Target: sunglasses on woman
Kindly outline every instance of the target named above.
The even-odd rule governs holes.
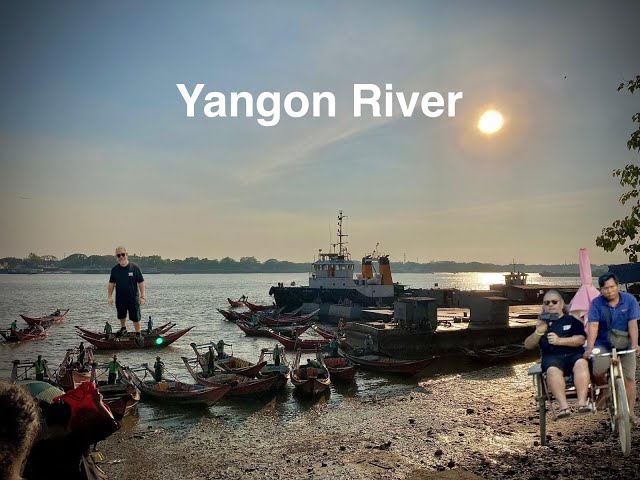
[[[546,306],[548,306],[550,304],[557,305],[559,302],[559,300],[555,299],[553,300],[547,300],[542,303]]]
[[[116,257],[120,258],[121,257],[125,257],[126,255],[126,253],[120,253],[116,254]]]

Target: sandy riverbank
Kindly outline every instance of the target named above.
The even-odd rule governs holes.
[[[346,479],[422,479],[439,477],[451,469],[464,470],[484,478],[637,478],[637,453],[640,447],[640,429],[634,430],[632,455],[622,460],[617,441],[609,432],[605,413],[582,415],[548,424],[549,447],[538,446],[538,420],[532,384],[526,373],[528,364],[498,367],[421,382],[411,394],[364,403],[356,399],[343,402],[338,409],[327,409],[325,403],[312,406],[297,418],[284,420],[278,418],[272,402],[238,424],[223,417],[204,416],[188,428],[164,429],[161,422],[143,430],[121,430],[99,445],[106,460],[99,465],[114,479],[274,479],[283,478]]]

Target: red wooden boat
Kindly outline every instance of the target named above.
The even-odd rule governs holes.
[[[339,332],[333,332],[327,329],[321,327],[315,324],[311,324],[310,326],[312,330],[313,330],[317,333],[322,337],[326,339],[332,339],[337,336],[339,336]]]
[[[217,357],[215,360],[215,366],[224,371],[248,377],[254,377],[258,375],[263,367],[268,363],[265,361],[261,361],[255,364],[243,359],[229,355],[221,359]],[[201,353],[198,349],[206,346],[207,350],[210,346],[215,348],[215,344],[211,343],[203,345],[198,345],[192,342],[190,345],[194,351],[198,362],[204,370],[208,364],[209,352]]]
[[[266,327],[262,325],[255,326],[248,322],[241,320],[236,320],[235,323],[247,336],[256,336],[271,337],[269,330],[270,328],[285,336],[292,337],[296,334],[299,335],[305,332],[311,325],[296,326],[290,327],[289,326],[283,327]]]
[[[239,312],[235,312],[227,310],[220,309],[216,309],[226,320],[230,321],[241,320],[250,321],[250,316],[248,315],[243,314]]]
[[[317,354],[317,361],[319,366],[300,365],[301,350],[298,350],[294,364],[291,369],[291,381],[298,392],[304,395],[311,396],[317,395],[327,390],[331,383],[330,374],[324,362],[321,354]]]
[[[144,337],[144,345],[141,347],[137,346],[136,341],[134,337],[119,338],[115,337],[110,340],[88,336],[82,333],[77,333],[80,337],[92,344],[97,348],[107,350],[137,349],[142,348],[148,349],[155,348],[163,348],[171,344],[195,327],[189,327],[170,333],[155,335],[151,335]]]
[[[226,395],[231,396],[242,397],[259,395],[276,391],[276,385],[279,380],[277,376],[254,378],[254,379],[243,376],[235,375],[231,381],[218,378],[222,375],[215,375],[207,377],[204,372],[196,372],[193,368],[189,359],[185,357],[181,357],[187,369],[196,382],[203,386],[212,387],[223,385],[228,385],[232,387]]]
[[[173,322],[170,322],[153,329],[150,335],[145,328],[140,332],[145,339],[150,336],[156,336],[161,335],[167,332],[173,328],[177,324]],[[97,332],[85,329],[78,326],[73,326],[78,330],[85,336],[100,339],[106,339],[104,332]],[[128,332],[124,335],[119,338],[132,338],[135,336],[135,332],[126,331]],[[115,337],[115,333],[113,336]]]
[[[259,305],[253,304],[247,301],[244,301],[244,305],[245,305],[253,312],[255,312],[264,311],[277,309],[277,306],[275,304],[269,305]]]
[[[362,355],[357,355],[355,351],[344,343],[339,350],[340,355],[344,357],[363,368],[369,370],[386,373],[391,373],[411,376],[418,373],[436,360],[437,356],[426,359],[418,360],[405,360],[395,359],[378,353]]]
[[[324,362],[328,369],[331,376],[332,381],[341,381],[348,382],[353,380],[358,369],[348,359],[341,357],[330,357],[324,356]]]
[[[292,339],[282,335],[276,332],[272,329],[269,329],[269,332],[272,338],[276,339],[279,342],[286,348],[292,350],[300,349],[309,350],[313,350],[319,347],[327,345],[330,341],[329,339],[304,339],[296,338]]]
[[[264,314],[260,314],[260,321],[266,325],[273,326],[280,326],[298,324],[305,323],[316,315],[320,310],[318,309],[309,314],[301,316],[294,316],[280,315],[276,317]]]
[[[60,323],[64,321],[67,314],[70,309],[65,309],[67,310],[61,311],[59,315],[54,315],[54,314],[46,316],[40,317],[29,317],[24,315],[20,315],[28,324],[32,326],[44,322],[50,321],[53,323]]]
[[[46,327],[43,331],[37,331],[35,327],[28,327],[30,328],[11,330],[0,330],[0,335],[8,342],[26,341],[30,340],[41,339],[45,338],[47,335],[47,331]],[[43,329],[46,325],[42,325]]]
[[[232,298],[227,298],[228,302],[231,306],[233,308],[240,308],[245,307],[245,302],[240,300],[236,301],[231,299]]]
[[[157,382],[153,379],[140,379],[133,370],[124,367],[123,371],[129,380],[141,391],[143,396],[161,402],[179,404],[202,404],[208,406],[213,405],[225,395],[232,387],[225,385],[213,387],[205,387],[198,384],[194,385],[172,380]]]

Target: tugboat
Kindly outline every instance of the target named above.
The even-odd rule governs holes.
[[[320,250],[318,258],[312,265],[308,286],[286,286],[282,283],[271,287],[268,294],[274,297],[277,306],[286,310],[299,308],[304,303],[328,303],[342,305],[359,305],[363,307],[375,307],[392,306],[395,299],[403,290],[403,285],[394,285],[388,255],[381,255],[377,250],[362,258],[361,273],[355,274],[355,264],[347,250],[345,238],[349,235],[343,233],[343,213],[339,211],[337,227],[338,243],[332,244],[331,253],[325,253]]]

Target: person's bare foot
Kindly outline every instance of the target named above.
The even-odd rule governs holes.
[[[630,415],[630,422],[632,426],[636,426],[640,423],[640,419],[635,415],[634,414]]]

